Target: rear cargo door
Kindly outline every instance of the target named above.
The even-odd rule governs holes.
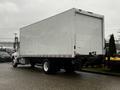
[[[91,52],[96,52],[96,54],[103,54],[103,19],[101,18],[94,17],[82,14],[76,14],[75,19],[75,28],[76,32],[75,30],[76,40],[76,53],[83,55],[88,55],[90,51]]]

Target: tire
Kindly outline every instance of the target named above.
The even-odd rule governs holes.
[[[54,64],[55,63],[49,60],[44,60],[43,63],[43,70],[45,74],[52,74],[56,73],[56,69]]]
[[[15,58],[14,60],[13,58],[12,63],[12,65],[15,69],[18,65],[18,64]]]

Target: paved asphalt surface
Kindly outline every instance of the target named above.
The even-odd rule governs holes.
[[[82,72],[78,72],[71,74],[67,74],[63,72],[60,72],[54,75],[48,75],[44,74],[42,70],[38,67],[32,69],[28,66],[20,66],[17,68],[12,68],[11,64],[9,63],[4,63],[0,64],[0,90],[120,90],[120,77],[111,76],[95,74],[88,73]]]

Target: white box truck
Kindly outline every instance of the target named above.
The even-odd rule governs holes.
[[[87,58],[86,57],[91,53],[95,53],[97,55],[104,55],[104,17],[103,15],[99,15],[91,12],[80,10],[82,9],[78,9],[72,8],[74,9],[71,9],[51,17],[35,23],[24,27],[20,29],[20,46],[18,52],[19,56],[15,59],[13,61],[13,66],[15,67],[19,64],[24,64],[29,63],[33,66],[38,63],[40,63],[43,67],[44,72],[47,73],[52,73],[57,71],[61,69],[62,68],[66,70],[67,71],[73,71],[81,68],[82,62],[82,60]]]

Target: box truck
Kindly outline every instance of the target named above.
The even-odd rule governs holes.
[[[97,14],[79,9],[72,8],[72,9],[66,11],[56,15],[43,20],[24,27],[20,29],[20,46],[18,50],[14,55],[15,56],[13,60],[13,67],[17,67],[18,64],[31,64],[31,66],[38,64],[42,65],[45,73],[53,73],[59,71],[60,69],[64,69],[68,72],[74,71],[80,69],[85,59],[89,58],[89,54],[93,53],[96,55],[100,56],[104,55],[104,16],[102,15]]]

